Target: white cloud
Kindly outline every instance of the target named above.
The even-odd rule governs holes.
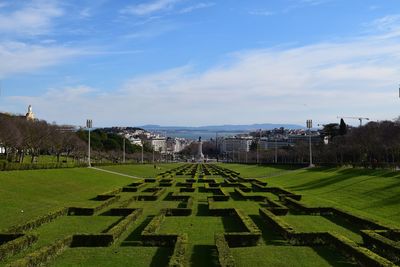
[[[270,16],[274,14],[273,12],[267,10],[263,10],[257,9],[259,10],[252,10],[248,12],[248,14],[258,16]]]
[[[195,10],[201,9],[208,8],[215,6],[215,3],[210,2],[208,3],[204,3],[202,2],[200,3],[186,7],[181,9],[178,13],[183,14],[189,13]]]
[[[79,55],[83,52],[75,49],[60,46],[42,45],[33,45],[21,42],[0,42],[0,78],[14,74],[28,72],[33,72],[39,69],[53,65],[75,56]]]
[[[324,4],[329,2],[332,0],[300,0],[301,5],[302,4],[305,4],[314,6]]]
[[[41,1],[37,0],[39,1],[34,1],[18,9],[11,12],[0,11],[0,32],[6,33],[19,34],[23,34],[34,35],[46,33],[51,29],[52,25],[52,20],[63,15],[63,10],[55,4],[55,1]]]
[[[171,10],[175,5],[176,4],[182,1],[183,0],[157,0],[155,1],[142,3],[140,4],[129,6],[125,8],[121,11],[122,13],[131,14],[139,16],[151,15],[151,14],[162,11]]]
[[[194,66],[185,66],[157,73],[136,77],[127,81],[119,90],[108,92],[97,91],[81,85],[74,88],[52,89],[49,93],[34,97],[15,97],[8,102],[24,109],[26,104],[33,104],[39,117],[52,121],[67,123],[79,123],[91,116],[98,126],[115,125],[137,125],[151,123],[157,123],[167,125],[193,125],[231,123],[277,122],[303,123],[305,119],[311,118],[320,123],[336,120],[336,116],[364,116],[373,119],[391,119],[398,115],[398,107],[397,88],[400,75],[400,39],[389,32],[378,35],[374,35],[335,42],[326,42],[291,48],[274,48],[235,52],[229,59],[205,71],[196,71]]]

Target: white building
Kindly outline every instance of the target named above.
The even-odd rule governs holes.
[[[220,151],[223,153],[242,152],[248,152],[250,149],[251,144],[254,138],[250,137],[231,137],[229,138],[224,138],[220,146]]]
[[[167,145],[166,138],[162,137],[154,137],[150,139],[147,139],[145,142],[149,143],[151,147],[152,147],[154,151],[157,151],[163,154],[165,154],[167,151]]]
[[[177,153],[181,152],[184,148],[190,144],[190,142],[184,138],[178,138],[174,137],[176,138],[167,138],[167,149],[168,153]]]

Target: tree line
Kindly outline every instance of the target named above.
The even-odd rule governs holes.
[[[320,165],[347,165],[369,167],[394,167],[400,165],[400,118],[393,121],[387,121],[371,122],[359,127],[349,127],[342,119],[339,124],[333,123],[325,125],[320,132],[321,142],[312,144],[313,158],[313,162]],[[308,164],[309,160],[309,143],[306,141],[299,141],[295,145],[283,147],[277,149],[259,150],[258,161],[260,163]],[[251,147],[249,152],[237,152],[228,154],[226,158],[230,161],[245,163],[257,163],[257,140]]]
[[[85,142],[78,137],[74,131],[69,127],[50,124],[42,120],[28,120],[23,116],[16,116],[0,113],[0,147],[4,148],[5,159],[10,162],[24,162],[24,157],[29,156],[32,164],[41,155],[55,155],[58,163],[62,154],[68,157],[81,158],[85,155],[86,146]]]
[[[50,124],[43,120],[28,120],[23,116],[17,116],[0,113],[0,148],[4,148],[4,155],[1,157],[8,162],[17,162],[21,163],[26,162],[25,158],[29,156],[29,161],[34,164],[41,155],[48,155],[55,156],[57,163],[61,162],[71,158],[78,162],[83,162],[87,159],[88,141],[88,131],[83,129],[77,130],[73,127],[54,124]],[[96,129],[91,132],[91,143],[92,157],[94,161],[103,162],[103,161],[122,162],[123,139],[125,138],[115,133],[111,133],[101,129]],[[126,138],[125,143],[126,160],[141,161],[141,146],[131,144]],[[145,144],[143,157],[145,161],[149,161],[153,158],[151,146]],[[154,156],[158,159],[158,154]]]

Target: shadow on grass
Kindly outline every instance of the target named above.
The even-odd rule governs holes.
[[[332,266],[339,267],[358,266],[355,262],[350,259],[346,258],[338,252],[328,248],[329,247],[312,247],[312,248],[318,255],[324,259]]]
[[[245,232],[246,230],[246,229],[238,219],[234,217],[230,217],[224,216],[222,218],[222,222],[226,233],[227,232]]]
[[[141,234],[145,227],[147,226],[154,216],[147,216],[146,219],[143,220],[140,225],[137,226],[128,236],[121,244],[121,246],[132,246],[132,244],[137,245],[136,242],[140,242],[141,240]]]
[[[360,236],[361,239],[361,236],[360,227],[356,227],[358,226],[355,224],[350,223],[342,218],[341,218],[337,216],[322,216],[329,220],[335,224],[344,228]]]
[[[196,216],[210,216],[208,206],[208,204],[202,203],[198,203]]]
[[[244,200],[238,193],[234,192],[229,192],[231,198],[236,201]]]
[[[260,216],[258,215],[248,215],[262,232],[262,238],[265,244],[268,245],[280,245],[280,246],[284,245],[288,245],[288,243],[284,240],[282,236],[275,231],[272,227],[262,220]]]
[[[173,250],[172,248],[160,247],[157,250],[156,254],[153,257],[150,265],[149,266],[151,267],[168,266],[169,259],[172,254],[173,254]],[[133,265],[134,267],[134,264]]]
[[[357,182],[354,184],[365,182],[366,180],[375,179],[375,177],[369,177],[371,176],[375,176],[371,170],[362,170],[347,169],[333,172],[333,176],[329,177],[320,178],[316,178],[311,181],[298,185],[289,187],[294,190],[310,190],[322,188],[328,186],[345,181],[352,179],[357,178]],[[369,175],[362,179],[358,177],[364,175]],[[350,185],[346,185],[347,188]],[[311,171],[312,170],[306,170]]]
[[[190,261],[190,266],[202,267],[205,266],[219,266],[218,260],[218,256],[216,248],[214,245],[194,245],[193,247],[191,256]]]

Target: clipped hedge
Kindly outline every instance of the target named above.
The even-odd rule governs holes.
[[[68,208],[62,208],[55,211],[53,211],[45,215],[38,217],[27,222],[26,223],[10,227],[6,232],[9,233],[18,233],[34,229],[42,225],[42,224],[50,222],[61,216],[64,216],[68,214]]]
[[[239,188],[235,187],[234,190],[237,194],[239,194],[241,198],[249,200],[263,202],[267,200],[268,198],[266,196],[258,195],[250,195],[246,193],[242,190],[244,188]]]
[[[117,240],[122,234],[132,223],[136,221],[139,216],[143,213],[143,209],[135,209],[132,213],[127,216],[117,224],[108,231],[107,233],[112,235],[113,237],[113,241]],[[118,212],[123,213],[123,212],[120,208]]]
[[[322,232],[300,233],[294,231],[291,227],[269,211],[263,208],[259,208],[260,217],[270,225],[271,225],[287,240],[293,245],[299,245],[303,246],[306,245],[311,246],[320,245],[324,245],[332,247],[346,256],[355,260],[358,265],[367,267],[376,266],[383,267],[396,266],[392,262],[365,248],[360,246],[356,243],[339,234],[332,232]]]
[[[169,262],[168,266],[173,267],[182,267],[187,266],[186,254],[187,252],[188,242],[188,238],[187,234],[181,234],[183,235],[178,235],[175,244],[174,251],[169,261]]]
[[[189,187],[182,187],[181,189],[180,187],[180,192],[186,192],[190,193],[195,192],[195,188]]]
[[[234,267],[235,263],[234,258],[226,241],[224,234],[215,234],[214,239],[215,239],[215,243],[217,250],[218,255],[219,263],[221,267]]]
[[[71,245],[73,238],[72,236],[69,236],[56,242],[50,245],[43,247],[8,265],[10,267],[18,267],[35,266],[39,266],[44,264],[55,258],[63,252],[67,248]]]
[[[382,235],[387,233],[390,231],[380,230],[382,231],[366,230],[362,230],[361,233],[365,246],[380,255],[390,260],[396,264],[400,264],[400,242],[392,240]]]
[[[0,162],[0,171],[7,171],[28,170],[49,169],[66,168],[87,167],[86,163],[56,163],[14,163],[8,162],[2,161],[4,162]]]
[[[103,233],[101,234],[77,234],[73,235],[71,245],[69,246],[74,247],[107,247],[111,245],[114,241],[113,236],[112,234]]]
[[[2,261],[12,256],[29,247],[34,243],[37,241],[38,237],[35,235],[13,234],[0,234],[0,261]]]

